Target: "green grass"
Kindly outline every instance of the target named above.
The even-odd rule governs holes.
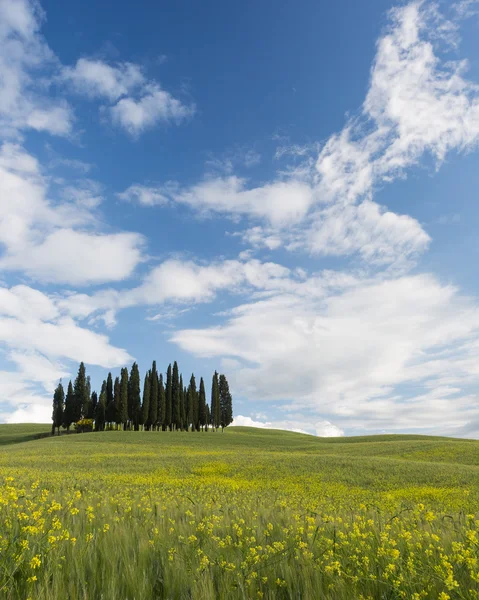
[[[46,437],[51,434],[51,427],[45,424],[13,424],[11,425],[0,425],[0,445],[6,445],[28,441]]]
[[[1,425],[0,430],[0,481],[7,479],[0,491],[0,598],[46,600],[52,598],[112,599],[226,598],[365,599],[376,600],[404,598],[478,599],[479,589],[479,441],[424,436],[367,436],[352,438],[320,438],[283,431],[231,427],[223,433],[159,432],[110,432],[68,435],[31,439],[50,432],[48,425]],[[35,568],[35,556],[42,562]]]

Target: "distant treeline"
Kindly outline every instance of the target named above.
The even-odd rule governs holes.
[[[152,361],[152,367],[145,375],[142,395],[141,390],[140,375],[137,363],[133,363],[129,374],[127,368],[122,368],[120,377],[116,377],[114,381],[110,372],[103,382],[99,396],[96,391],[91,391],[90,377],[86,375],[85,364],[81,363],[74,384],[69,380],[66,395],[61,380],[55,390],[53,399],[52,432],[62,427],[69,431],[72,425],[79,431],[114,429],[133,430],[156,430],[207,431],[209,427],[214,430],[228,426],[233,420],[232,398],[226,377],[215,372],[212,379],[211,402],[207,404],[204,381],[201,377],[198,390],[194,374],[192,374],[188,386],[185,386],[176,361],[168,366],[165,382],[162,373],[157,372],[156,361]]]

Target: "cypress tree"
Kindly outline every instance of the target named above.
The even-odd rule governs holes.
[[[96,409],[98,404],[98,396],[96,392],[97,391],[93,391],[91,395],[91,402],[93,415],[97,414],[96,413]]]
[[[123,424],[123,429],[127,430],[128,414],[128,368],[121,368],[120,392],[119,415],[119,422]]]
[[[150,402],[149,417],[148,422],[150,429],[154,431],[158,424],[158,377],[156,365],[156,361],[153,361],[150,376]]]
[[[63,423],[63,416],[64,412],[65,396],[63,386],[60,379],[59,383],[54,392],[53,400],[52,423],[52,435],[56,427],[58,431],[58,435],[60,435],[60,428]]]
[[[180,374],[179,384],[180,396],[180,409],[179,411],[180,429],[183,430],[186,428],[186,420],[185,397],[185,393],[183,383],[182,375]]]
[[[192,423],[192,404],[190,398],[190,393],[189,386],[187,390],[185,387],[185,398],[186,420],[186,431],[188,431]]]
[[[75,398],[73,414],[73,422],[77,422],[84,416],[87,414],[89,401],[85,367],[84,363],[81,361],[79,368],[78,373],[73,386],[74,394]]]
[[[115,419],[114,395],[113,392],[113,381],[112,376],[110,371],[107,377],[106,383],[107,381],[106,390],[106,399],[105,422],[111,424]]]
[[[166,428],[170,427],[170,432],[172,429],[172,368],[170,363],[167,370],[166,384],[166,388],[165,392],[166,398],[165,421]]]
[[[90,376],[86,376],[86,381],[85,404],[85,405],[83,414],[84,418],[93,419],[94,417],[91,399],[91,381]]]
[[[69,432],[71,424],[74,422],[75,408],[75,397],[71,380],[70,381],[67,390],[67,394],[65,400],[65,406],[63,418],[63,425],[67,430]]]
[[[165,389],[163,381],[163,375],[161,372],[159,376],[158,399],[158,429],[164,431],[166,430],[166,398]]]
[[[151,374],[149,370],[145,376],[144,380],[143,391],[143,396],[141,410],[141,418],[140,422],[147,430],[147,425],[149,418],[150,396],[150,376]]]
[[[130,412],[129,416],[131,424],[133,425],[135,431],[139,431],[139,426],[141,415],[141,401],[140,380],[140,376],[138,366],[135,361],[132,366],[130,374],[128,396]]]
[[[106,383],[105,381],[101,391],[96,409],[95,420],[95,431],[104,431],[105,427],[106,411],[106,400],[107,398]]]
[[[199,409],[198,396],[194,374],[193,373],[190,379],[189,392],[189,398],[191,407],[192,423],[192,431],[199,431]]]
[[[106,405],[110,404],[113,400],[113,381],[111,372],[109,372],[107,377],[106,394]]]
[[[208,402],[206,405],[206,432],[208,429],[208,427],[211,423],[211,414]]]
[[[221,418],[220,405],[219,392],[218,375],[216,371],[215,372],[212,379],[211,402],[212,423],[214,432],[220,425],[220,416]]]
[[[181,428],[180,419],[180,398],[179,375],[178,366],[176,361],[174,361],[172,375],[172,407],[171,426],[171,430]]]
[[[232,398],[231,394],[229,390],[229,385],[225,376],[226,375],[221,374],[219,378],[219,387],[220,409],[220,424],[223,430],[227,426],[232,423],[233,419],[232,404]]]
[[[113,399],[114,409],[114,413],[112,421],[116,422],[116,428],[118,429],[121,422],[120,414],[121,394],[121,390],[120,379],[117,375],[114,382],[113,394],[114,400]]]
[[[198,401],[199,413],[199,424],[202,430],[206,425],[207,422],[206,417],[207,417],[206,412],[206,396],[204,382],[202,377],[200,378],[199,395]]]

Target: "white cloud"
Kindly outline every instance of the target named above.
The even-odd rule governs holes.
[[[192,116],[196,110],[194,105],[186,105],[155,83],[151,83],[144,86],[138,99],[130,97],[121,98],[110,110],[111,117],[114,123],[121,126],[133,136],[137,136],[145,130],[152,127],[161,122],[166,123],[174,122],[178,123]]]
[[[131,202],[136,202],[144,206],[150,206],[163,205],[168,203],[168,197],[158,188],[136,184],[129,187],[123,192],[118,194],[118,198]]]
[[[135,233],[100,234],[80,232],[69,229],[58,229],[46,237],[41,243],[34,245],[25,245],[20,252],[8,254],[0,260],[0,268],[21,271],[34,279],[46,282],[61,282],[73,285],[83,285],[122,280],[130,276],[141,258],[142,237]]]
[[[75,284],[87,284],[121,280],[128,277],[141,259],[142,236],[134,233],[101,233],[85,229],[96,225],[91,211],[100,201],[97,187],[89,180],[75,187],[63,186],[63,196],[67,201],[54,204],[47,199],[48,186],[37,161],[17,144],[4,144],[0,150],[0,239],[5,251],[0,257],[0,269],[22,272],[37,280]]]
[[[292,248],[304,243],[314,254],[333,255],[347,255],[356,252],[369,264],[386,264],[405,260],[424,251],[430,242],[430,238],[417,221],[406,215],[399,215],[382,209],[375,203],[367,200],[358,205],[349,205],[342,207],[334,205],[315,213],[312,225],[301,235],[307,239],[293,242]]]
[[[456,30],[453,24],[442,21],[434,6],[421,2],[413,2],[405,6],[392,10],[390,28],[377,44],[377,52],[371,74],[370,86],[362,110],[362,119],[349,122],[341,133],[330,138],[319,155],[316,166],[318,172],[320,193],[325,199],[352,202],[371,193],[373,186],[401,175],[405,168],[416,164],[425,153],[429,153],[440,163],[451,150],[467,151],[477,145],[479,138],[479,86],[463,77],[468,63],[441,59],[441,52],[445,36]]]
[[[322,421],[317,421],[314,425],[315,430],[317,436],[324,437],[340,437],[344,436],[344,431],[340,428],[333,424],[329,421],[325,420],[320,420]]]
[[[268,220],[273,225],[278,227],[287,226],[300,222],[306,215],[313,202],[313,192],[309,185],[301,181],[294,180],[278,181],[261,186],[248,188],[244,179],[234,176],[208,179],[189,188],[175,190],[171,190],[171,198],[177,202],[186,204],[201,212],[213,212],[236,215],[246,215]]]
[[[455,288],[442,285],[431,276],[419,275],[373,282],[357,282],[325,296],[307,294],[308,282],[299,283],[297,293],[278,293],[273,297],[240,306],[232,310],[225,324],[203,329],[176,331],[171,339],[183,349],[202,357],[229,357],[243,362],[243,367],[235,369],[231,375],[234,389],[252,400],[293,401],[294,411],[306,407],[342,429],[394,429],[439,427],[448,422],[459,425],[467,422],[471,404],[462,399],[468,397],[467,386],[479,381],[479,310],[471,299],[461,297]],[[415,401],[400,386],[414,386]],[[421,390],[432,391],[429,400],[421,400]],[[448,388],[458,388],[452,394],[441,391],[447,383]],[[441,356],[445,348],[449,348],[447,359]]]
[[[73,112],[65,100],[52,100],[44,90],[38,85],[39,77],[56,70],[57,63],[56,58],[38,31],[43,18],[43,13],[38,3],[25,0],[1,0],[0,9],[0,133],[5,136],[16,136],[19,130],[33,129],[63,136],[69,135],[72,129]]]
[[[64,67],[62,71],[62,76],[64,80],[70,83],[76,92],[92,97],[106,97],[111,101],[115,101],[121,97],[129,94],[146,82],[141,69],[138,65],[131,63],[118,63],[112,66],[100,60],[80,58],[74,67]]]
[[[135,288],[119,290],[102,290],[92,295],[82,294],[70,294],[58,300],[57,305],[63,310],[75,318],[84,318],[99,312],[111,322],[116,311],[128,307],[141,305],[152,306],[167,303],[190,303],[211,302],[220,291],[234,292],[255,290],[272,293],[280,289],[288,288],[294,276],[288,269],[275,263],[262,263],[257,260],[241,261],[233,260],[221,261],[207,265],[198,264],[192,261],[184,261],[177,259],[169,259],[151,270],[145,277],[141,285]]]
[[[310,435],[313,434],[300,426],[305,424],[301,421],[299,422],[291,421],[277,421],[265,422],[254,420],[250,417],[239,415],[233,419],[232,426],[241,426],[259,428],[274,429],[306,434]]]

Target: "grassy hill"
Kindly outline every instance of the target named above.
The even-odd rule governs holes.
[[[187,598],[206,600],[216,598],[293,598],[338,600],[354,598],[475,599],[479,596],[479,451],[478,441],[411,435],[366,436],[353,438],[320,438],[289,432],[238,427],[219,432],[109,432],[39,437],[50,432],[48,425],[1,425],[0,434],[0,492],[0,519],[5,531],[0,538],[0,598],[41,600],[56,598],[114,599]]]

